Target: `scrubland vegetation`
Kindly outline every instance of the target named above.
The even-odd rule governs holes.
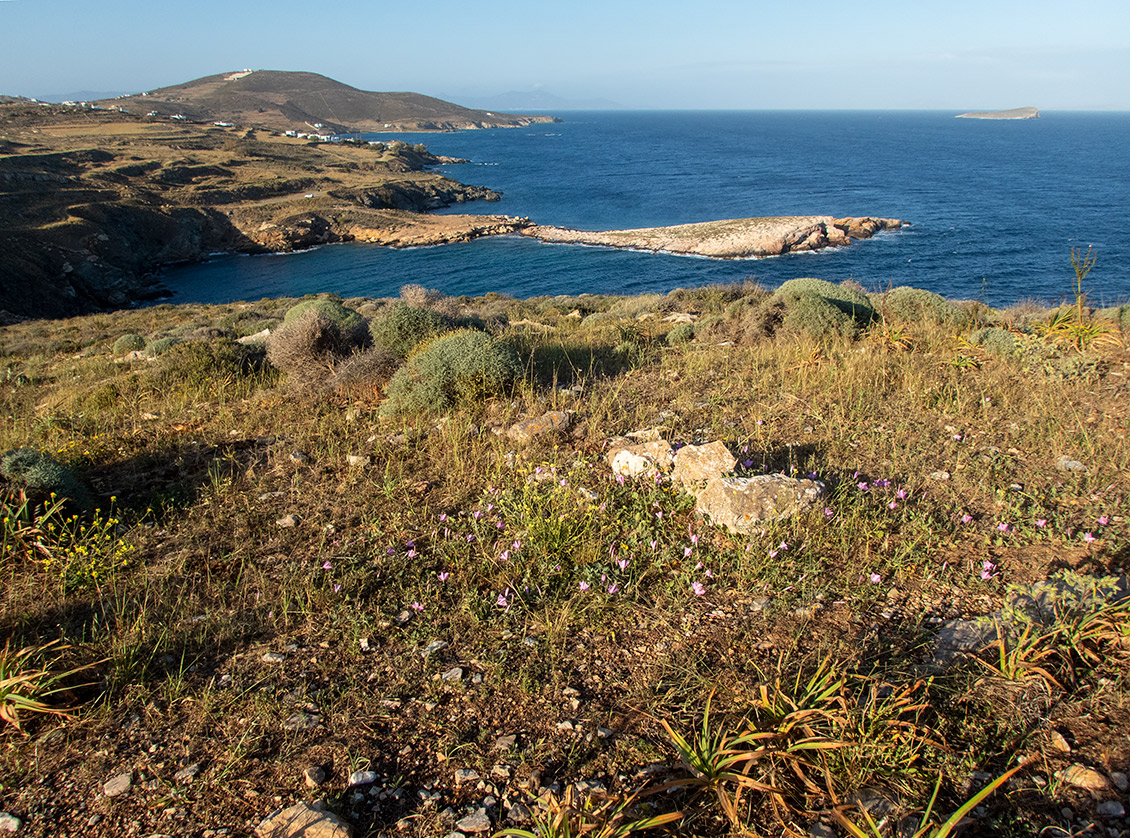
[[[398,300],[279,299],[222,306],[168,305],[67,320],[22,322],[0,329],[4,499],[0,676],[2,803],[29,835],[246,834],[273,808],[321,797],[360,834],[444,835],[467,812],[484,807],[493,830],[520,827],[537,835],[755,834],[948,835],[965,815],[975,835],[1123,835],[1130,748],[1130,601],[1127,597],[1130,373],[1130,307],[1088,307],[1081,260],[1075,305],[998,310],[905,287],[872,294],[860,287],[799,278],[772,292],[750,283],[635,297],[453,298],[409,286]],[[738,537],[711,525],[667,479],[617,479],[603,459],[608,437],[648,429],[676,444],[724,440],[746,474],[781,472],[823,480],[828,492],[816,508]],[[947,621],[979,617],[989,630],[979,648],[940,659],[935,641]],[[519,443],[506,432],[516,421],[552,410],[570,413],[569,428]],[[129,771],[129,793],[105,797],[102,783]],[[1037,612],[1023,604],[1033,584],[1047,580]],[[321,766],[329,779],[307,789],[302,770]],[[355,771],[373,771],[372,781],[349,787]]]

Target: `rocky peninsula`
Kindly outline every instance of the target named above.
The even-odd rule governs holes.
[[[1039,118],[1039,110],[1034,107],[1023,107],[1013,109],[994,111],[978,111],[959,114],[956,118],[995,120],[1022,120]]]
[[[761,217],[721,220],[661,227],[604,231],[583,231],[548,226],[532,225],[520,230],[520,234],[548,242],[589,245],[729,259],[771,256],[847,245],[854,239],[866,239],[883,230],[898,229],[905,223],[896,219],[864,217],[835,218],[831,216],[802,216]]]

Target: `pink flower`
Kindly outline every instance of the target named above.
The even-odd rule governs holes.
[[[512,544],[512,550],[517,551],[521,549],[522,545],[522,540],[515,540]]]
[[[778,549],[786,552],[789,548],[788,542],[783,541],[778,545]]]
[[[834,511],[830,508],[824,508],[824,514],[826,518],[830,518],[834,516]]]
[[[414,558],[418,555],[414,549],[409,549],[406,554],[407,559],[408,558]]]
[[[496,603],[499,607],[508,607],[508,602],[506,598],[505,593],[500,593],[497,598]]]
[[[1083,540],[1088,543],[1095,541],[1095,538],[1093,534],[1089,532],[1085,532],[1083,536]]]
[[[507,563],[510,559],[510,555],[509,551],[503,551],[500,555],[500,560]]]
[[[714,578],[714,575],[710,569],[706,569],[704,573],[704,575],[708,578]]]
[[[340,584],[336,584],[332,587],[335,593],[339,593],[342,589],[342,585]]]
[[[692,547],[688,546],[684,548],[684,556],[688,558],[692,555],[693,551]]]
[[[857,485],[858,489],[865,492],[868,488],[868,483],[865,481],[860,481]]]
[[[892,501],[888,503],[888,507],[889,509],[893,510],[897,509],[899,505],[897,501],[892,500]]]
[[[756,424],[759,426],[763,426],[765,424],[763,419],[758,419]]]
[[[696,596],[703,596],[705,593],[705,588],[699,581],[693,582],[691,587],[693,592]]]
[[[1046,528],[1047,520],[1043,518],[1035,520],[1035,526],[1039,528]]]
[[[768,555],[769,555],[769,558],[774,559],[776,558],[779,552],[778,550],[771,550]]]
[[[417,601],[414,601],[410,606],[415,612],[420,612],[424,610],[424,606]]]
[[[473,513],[473,517],[476,521],[482,518],[482,512],[476,509]]]
[[[621,570],[625,570],[629,564],[630,560],[626,559],[620,559],[616,561],[618,565]]]
[[[437,576],[440,582],[446,582],[449,577],[449,572],[441,572],[437,574]]]
[[[614,583],[608,587],[608,594],[614,594],[618,592],[619,588],[617,584]]]
[[[650,540],[649,545],[652,550],[656,550],[658,545],[658,544],[657,540]]]
[[[442,523],[447,521],[447,517],[448,517],[446,513],[441,513],[439,517],[439,521]]]
[[[323,569],[327,570],[331,570],[332,568],[332,563],[328,560],[326,560],[323,565]]]
[[[973,520],[972,516],[966,513],[961,516],[961,523],[966,525],[970,524]]]
[[[581,581],[579,584],[579,590],[583,592],[589,590],[590,586],[587,582]]]
[[[869,578],[872,584],[877,584],[881,582],[881,575],[875,572],[871,572]]]
[[[1007,532],[1011,529],[1007,522],[1002,522],[997,525],[997,530],[1003,532]]]
[[[1106,526],[1109,522],[1109,518],[1104,515],[1097,519],[1097,523],[1101,526]]]
[[[994,572],[997,566],[988,560],[984,560],[981,573],[981,580],[987,580],[995,576]]]
[[[691,542],[693,545],[697,545],[699,541],[699,536],[696,534],[691,534],[690,538]]]
[[[908,494],[905,489],[899,489],[896,493],[896,498],[902,500],[907,498]]]

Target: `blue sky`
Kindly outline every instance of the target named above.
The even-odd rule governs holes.
[[[433,0],[429,2],[212,0],[0,0],[0,93],[42,97],[85,90],[134,92],[241,68],[315,71],[369,90],[411,90],[457,101],[486,98],[511,91],[542,91],[570,101],[607,100],[629,108],[892,108],[985,109],[1032,105],[1045,109],[1130,109],[1130,2],[1126,0],[948,0],[941,2],[874,0],[869,3],[713,0],[629,2],[577,0],[567,3]]]

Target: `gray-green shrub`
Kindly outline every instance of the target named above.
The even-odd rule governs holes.
[[[868,326],[876,317],[876,312],[867,295],[845,284],[837,285],[827,281],[815,278],[797,278],[783,283],[772,296],[776,299],[783,300],[790,309],[794,302],[804,296],[813,295],[821,298],[833,305],[861,326]],[[806,303],[807,307],[811,308],[811,303]]]
[[[140,335],[131,333],[120,336],[114,343],[112,347],[112,353],[117,356],[123,356],[134,351],[139,351],[145,348],[146,344],[145,338]]]
[[[58,499],[67,499],[81,509],[89,509],[92,505],[90,493],[70,468],[34,448],[25,448],[7,451],[0,460],[0,474],[11,483],[24,489],[30,498],[39,503],[47,502],[52,494]]]
[[[882,304],[886,317],[908,322],[925,322],[941,325],[962,325],[967,319],[963,311],[944,297],[930,291],[906,286],[901,286],[889,290],[882,298]]]
[[[403,358],[407,357],[420,343],[439,334],[451,326],[451,321],[431,309],[413,306],[403,301],[397,301],[383,314],[375,319],[370,325],[371,338],[375,347],[387,350]]]
[[[969,338],[970,343],[983,348],[991,354],[1001,357],[1006,357],[1017,351],[1018,345],[1015,336],[1007,330],[999,327],[986,327],[973,331]]]
[[[683,323],[676,326],[667,333],[666,340],[669,345],[674,346],[690,343],[695,337],[695,323]]]
[[[316,312],[336,326],[342,338],[354,346],[368,346],[371,340],[367,323],[360,313],[333,300],[325,299],[314,299],[301,302],[287,310],[283,320],[283,325],[295,322],[311,311]]]
[[[859,336],[859,327],[856,321],[832,301],[821,295],[810,292],[800,292],[792,295],[786,305],[783,323],[785,329],[806,334],[817,339],[833,336],[838,336],[853,339]]]
[[[386,415],[437,412],[462,404],[470,404],[502,391],[521,375],[521,365],[515,351],[484,332],[469,330],[460,330],[437,338],[421,348],[397,371],[389,383],[386,397],[380,412]]]

